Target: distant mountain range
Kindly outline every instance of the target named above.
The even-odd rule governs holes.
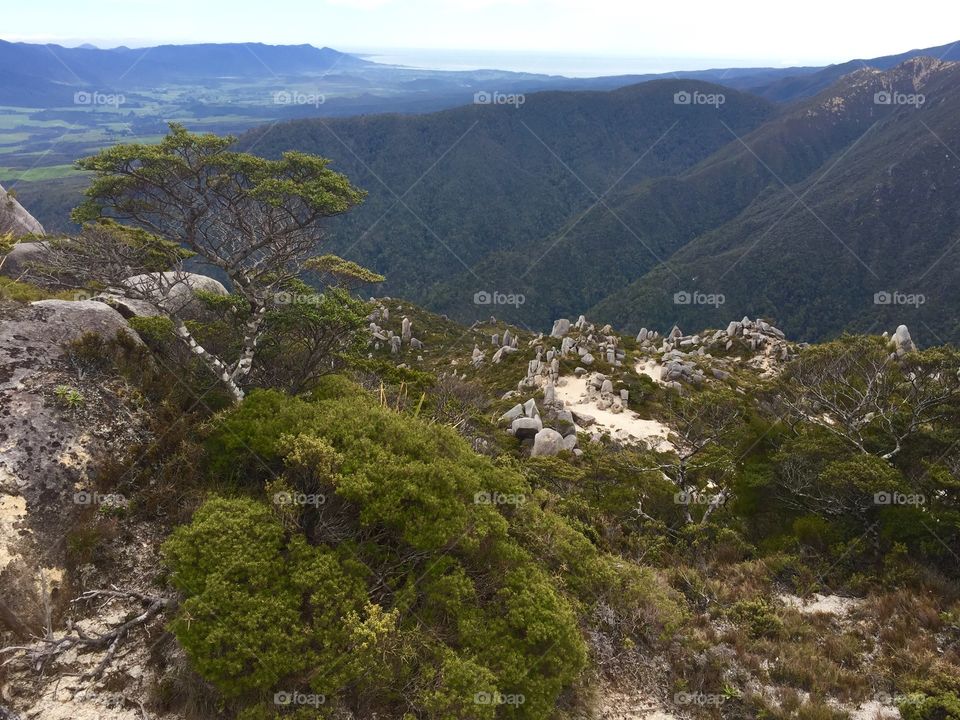
[[[611,89],[659,78],[692,79],[718,83],[780,102],[813,95],[844,75],[866,66],[885,70],[913,57],[929,56],[944,60],[960,60],[960,45],[947,45],[823,67],[757,68],[724,68],[700,71],[579,78],[495,70],[443,71],[378,64],[327,47],[319,48],[310,45],[280,46],[252,43],[169,45],[140,48],[101,49],[88,45],[70,49],[56,44],[13,43],[0,40],[0,105],[37,108],[57,107],[72,104],[74,92],[95,91],[103,93],[143,91],[197,83],[246,86],[267,83],[280,87],[312,77],[331,91],[330,102],[314,109],[316,115],[338,115],[347,112],[424,111],[463,104],[475,91],[530,92],[548,89]]]
[[[242,80],[251,83],[266,78],[329,72],[335,68],[345,71],[371,65],[364,60],[327,48],[319,49],[309,45],[275,46],[258,43],[171,45],[132,49],[125,47],[102,49],[90,47],[68,48],[53,44],[46,45],[0,41],[0,70],[4,74],[0,86],[0,103],[13,106],[46,107],[72,104],[74,92],[94,90],[105,93],[208,81]]]

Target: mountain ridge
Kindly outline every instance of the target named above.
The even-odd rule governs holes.
[[[817,96],[811,104],[830,119],[857,104],[870,120],[859,139],[828,158],[801,182],[780,187],[734,220],[690,242],[671,259],[674,270],[688,284],[698,282],[706,292],[723,292],[737,310],[745,308],[775,317],[796,336],[809,340],[851,330],[864,331],[878,323],[912,319],[922,342],[931,343],[960,337],[953,313],[960,299],[950,285],[948,270],[956,264],[955,241],[960,234],[960,218],[950,196],[960,189],[960,159],[948,148],[960,134],[955,118],[960,104],[960,64],[918,58],[885,72],[863,70],[845,78],[845,94],[830,89]],[[626,320],[634,307],[647,307],[655,317],[672,317],[678,322],[692,322],[710,314],[711,308],[673,305],[671,295],[681,289],[672,274],[659,267],[596,306],[592,311],[610,321]],[[922,107],[877,105],[874,99],[879,92],[917,93],[922,90],[928,94]],[[905,306],[882,302],[882,293],[924,296],[924,302]],[[769,272],[782,258],[786,263],[779,272]]]

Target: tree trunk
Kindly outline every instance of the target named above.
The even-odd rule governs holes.
[[[243,391],[236,383],[232,374],[224,363],[196,342],[186,326],[181,320],[174,318],[176,334],[189,348],[192,353],[200,358],[214,373],[223,383],[233,397],[236,403],[242,402],[245,395]]]

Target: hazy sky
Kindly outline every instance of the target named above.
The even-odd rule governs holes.
[[[527,51],[575,56],[733,60],[738,64],[816,64],[883,55],[960,40],[960,1],[944,0],[906,3],[902,0],[809,0],[787,3],[774,0],[699,0],[664,2],[646,0],[270,0],[266,2],[239,0],[19,0],[5,9],[0,39],[51,42],[73,45],[89,41],[101,46],[196,42],[257,41],[279,44],[307,43],[347,50],[395,48]]]

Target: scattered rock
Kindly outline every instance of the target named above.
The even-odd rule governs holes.
[[[564,447],[564,439],[562,435],[556,431],[549,428],[544,428],[537,432],[534,438],[534,444],[531,452],[531,456],[550,456],[558,454]]]
[[[522,417],[514,420],[511,425],[511,429],[515,437],[521,440],[533,438],[543,429],[542,422],[539,417]]]

